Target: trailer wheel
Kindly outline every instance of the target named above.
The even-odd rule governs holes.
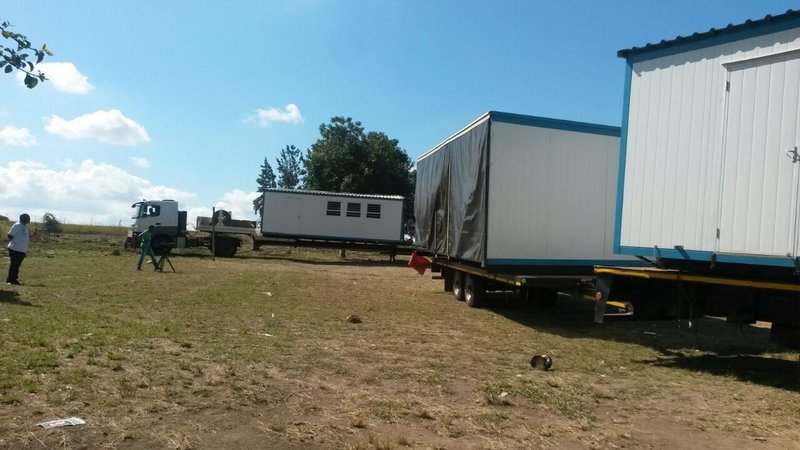
[[[549,288],[535,288],[532,293],[536,308],[547,309],[554,307],[557,302],[558,296],[559,294],[557,289]]]
[[[452,272],[452,291],[455,298],[459,301],[465,301],[464,283],[465,284],[465,273],[454,269]]]
[[[171,251],[173,247],[172,240],[171,238],[165,235],[154,236],[151,243],[151,247],[153,251],[157,256],[168,255]]]
[[[234,239],[223,237],[217,236],[214,248],[214,252],[215,256],[222,257],[233,257],[236,253],[238,248],[237,243]]]
[[[479,307],[483,302],[486,292],[485,281],[483,278],[469,274],[465,274],[464,291],[464,297],[466,304],[470,307]]]

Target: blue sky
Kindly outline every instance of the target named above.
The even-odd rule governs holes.
[[[131,2],[42,0],[34,2],[6,2],[0,14],[36,45],[47,43],[55,54],[42,69],[52,79],[29,91],[16,76],[0,74],[0,214],[14,218],[24,211],[37,218],[48,210],[67,223],[130,224],[130,204],[141,199],[176,198],[191,216],[208,215],[213,205],[232,210],[235,218],[254,219],[250,206],[261,162],[266,156],[273,166],[280,149],[290,144],[305,150],[319,137],[318,126],[336,115],[354,117],[370,131],[384,131],[414,159],[486,111],[493,110],[620,126],[625,63],[615,55],[618,50],[800,8],[799,1],[768,0],[664,1],[525,1],[429,0],[145,1]]]

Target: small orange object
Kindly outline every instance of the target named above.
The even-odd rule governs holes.
[[[421,275],[424,275],[430,261],[424,257],[419,255],[418,256],[415,250],[411,255],[408,264],[408,266],[413,268],[415,270]]]

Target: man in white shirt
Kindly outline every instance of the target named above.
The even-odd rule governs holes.
[[[13,225],[9,231],[7,236],[9,240],[8,249],[10,264],[6,282],[9,284],[19,285],[20,283],[18,279],[19,269],[26,255],[29,239],[29,234],[26,225],[31,222],[28,214],[21,214],[18,222]]]

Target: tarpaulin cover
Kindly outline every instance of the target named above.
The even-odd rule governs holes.
[[[417,245],[435,254],[480,263],[484,263],[486,234],[486,194],[489,135],[489,116],[463,134],[444,144],[417,162],[417,180],[415,198],[416,238]]]

